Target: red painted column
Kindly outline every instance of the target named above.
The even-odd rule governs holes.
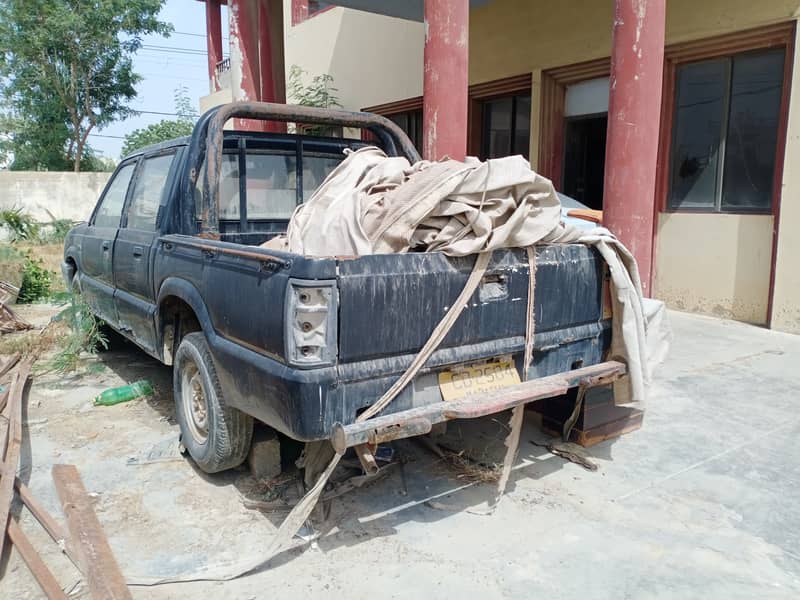
[[[469,27],[469,0],[425,0],[424,7],[425,33],[423,95],[423,154],[426,159],[436,160],[447,156],[462,161],[466,155],[468,102],[468,49]]]
[[[257,5],[254,0],[229,0],[229,30],[232,97],[234,101],[259,101],[261,92],[258,41],[258,16]],[[235,119],[235,127],[240,130],[261,131],[264,127],[257,121],[242,119]]]
[[[615,9],[612,51],[607,144],[606,148],[603,209],[604,223],[632,252],[638,263],[643,286],[647,292],[651,283],[654,231],[656,175],[664,54],[666,0],[615,0]]]
[[[208,71],[209,75],[210,89],[211,93],[218,91],[220,88],[216,70],[217,64],[223,59],[222,46],[221,17],[221,12],[219,0],[206,0],[205,6],[206,16],[207,42]]]
[[[284,57],[283,30],[283,4],[281,0],[261,0],[258,7],[259,13],[259,53],[260,99],[265,102],[286,103]],[[286,123],[268,122],[265,127],[266,131],[286,133]]]

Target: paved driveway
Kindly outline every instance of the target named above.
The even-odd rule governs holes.
[[[527,425],[507,496],[490,516],[482,513],[492,485],[470,483],[430,454],[409,443],[398,449],[412,458],[403,471],[333,502],[329,519],[317,542],[274,559],[251,575],[226,582],[204,581],[132,588],[136,598],[224,597],[229,598],[534,598],[800,598],[800,452],[795,442],[800,435],[800,338],[742,324],[672,312],[673,346],[652,387],[643,430],[589,449],[600,469],[591,473],[527,442],[544,439],[532,422]],[[21,475],[56,515],[60,512],[50,476],[52,463],[76,463],[90,491],[97,493],[97,511],[125,574],[134,579],[199,575],[211,569],[230,572],[259,559],[284,513],[265,513],[243,507],[242,495],[252,492],[254,482],[244,470],[207,478],[167,451],[176,434],[171,408],[170,371],[131,348],[102,355],[95,372],[65,382],[51,375],[38,376],[31,390]],[[153,380],[162,390],[154,400],[104,408],[91,407],[91,398],[103,388],[142,376]],[[62,584],[78,598],[89,596],[73,568],[23,510],[22,524]],[[41,595],[15,552],[0,583],[0,597],[37,599]]]

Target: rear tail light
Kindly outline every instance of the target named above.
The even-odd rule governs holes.
[[[337,356],[337,300],[335,281],[313,281],[290,279],[287,294],[286,308],[287,312],[286,325],[286,356],[289,363],[296,366],[307,367],[325,366],[334,364]]]

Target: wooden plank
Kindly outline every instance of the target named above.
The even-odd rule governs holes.
[[[4,376],[18,361],[20,357],[20,353],[18,352],[10,356],[8,360],[0,367],[0,377]]]
[[[4,454],[4,459],[0,481],[0,521],[4,530],[9,520],[9,514],[14,492],[14,482],[19,461],[20,448],[22,440],[22,405],[24,388],[34,359],[27,359],[20,364],[15,373],[9,398],[8,413],[9,417],[8,430],[9,441]],[[0,539],[0,556],[1,558],[5,541],[5,534]]]
[[[4,390],[0,394],[0,413],[2,413],[6,407],[8,398],[10,394],[10,387],[6,386]]]
[[[66,530],[61,526],[39,502],[33,495],[30,489],[16,477],[15,482],[15,486],[23,503],[42,526],[54,541],[63,547],[65,553],[77,568],[81,571],[81,566],[77,554],[74,549],[71,541]]]
[[[66,600],[67,596],[63,591],[60,585],[34,548],[17,523],[12,518],[8,524],[7,531],[9,538],[29,568],[32,574],[49,600]]]
[[[75,465],[54,465],[52,471],[55,486],[60,499],[72,540],[75,545],[83,573],[86,578],[92,598],[100,600],[133,599],[106,537],[94,511],[91,499],[88,495]]]

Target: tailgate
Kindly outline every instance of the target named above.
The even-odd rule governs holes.
[[[339,262],[339,362],[344,363],[415,353],[424,345],[434,328],[464,287],[475,261],[475,257],[448,257],[440,253],[410,253],[366,256]],[[535,301],[536,334],[599,321],[602,317],[602,260],[594,249],[581,245],[552,245],[538,247]],[[522,344],[525,334],[529,268],[525,251],[520,249],[497,250],[478,289],[440,347],[449,348],[515,338]]]

